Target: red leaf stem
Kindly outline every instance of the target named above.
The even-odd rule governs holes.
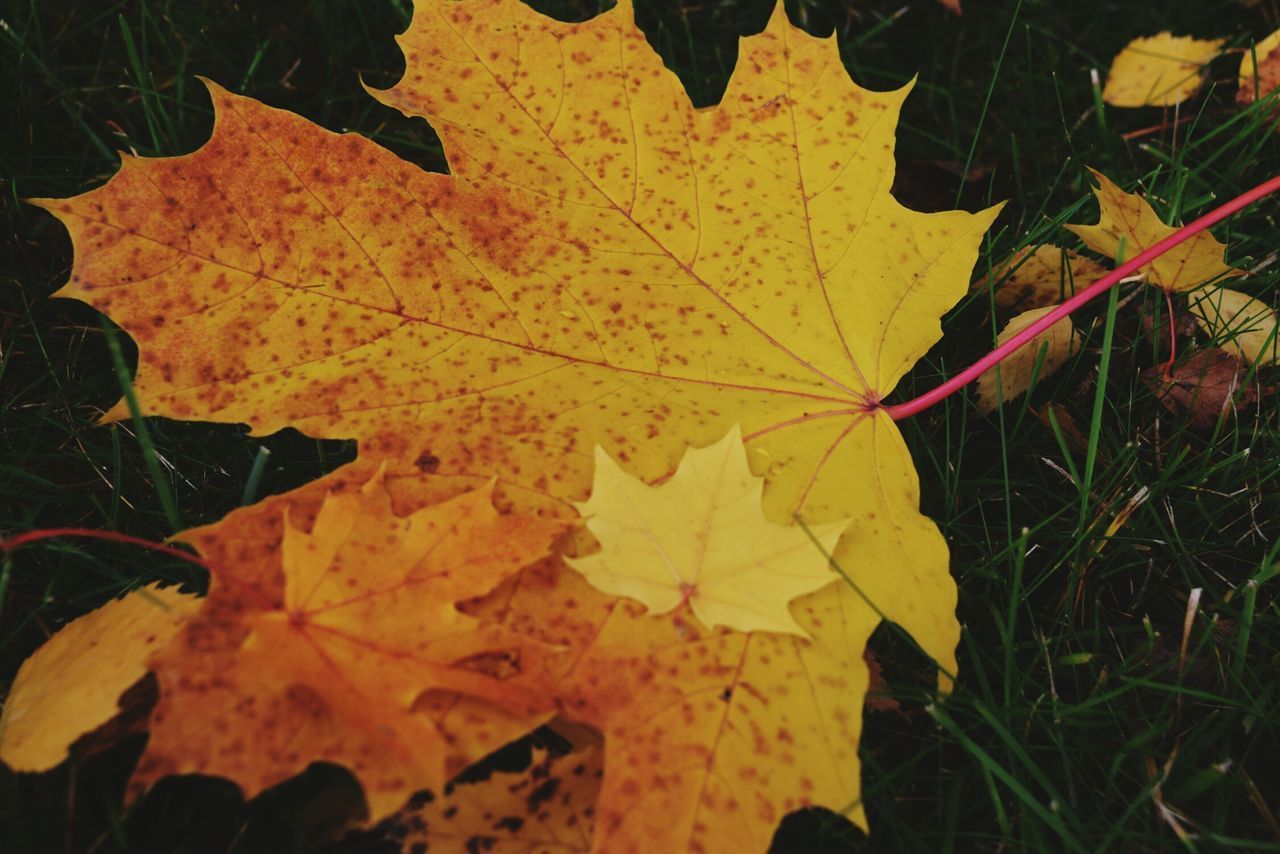
[[[212,572],[212,567],[204,558],[164,544],[133,536],[110,531],[72,527],[31,530],[0,541],[0,552],[10,552],[24,545],[43,540],[66,536],[77,536],[94,538],[135,545],[182,559],[200,566]]]

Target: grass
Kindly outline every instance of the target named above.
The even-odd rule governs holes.
[[[932,702],[927,662],[888,625],[872,641],[903,713],[869,712],[863,743],[865,801],[874,834],[864,839],[835,816],[813,811],[788,818],[777,842],[785,850],[1035,850],[1280,849],[1280,610],[1274,577],[1280,541],[1280,425],[1269,394],[1207,431],[1164,409],[1140,374],[1167,358],[1168,331],[1159,294],[1129,284],[1076,316],[1087,344],[1066,368],[994,415],[981,418],[967,394],[901,424],[922,478],[924,508],[950,541],[964,627],[958,692],[943,705]],[[302,484],[354,457],[350,443],[313,441],[292,431],[256,439],[239,427],[154,420],[94,426],[122,392],[113,356],[132,369],[134,345],[80,303],[47,299],[68,275],[70,243],[56,222],[19,198],[72,195],[98,185],[115,170],[117,148],[152,156],[189,152],[208,137],[211,115],[196,73],[335,129],[355,129],[428,169],[443,166],[431,128],[381,107],[361,91],[359,79],[384,87],[403,71],[392,37],[408,23],[409,2],[305,0],[249,5],[220,0],[80,3],[9,0],[0,12],[7,117],[0,141],[7,248],[0,294],[0,532],[73,525],[162,539],[181,527],[215,520],[241,503]],[[1009,199],[978,264],[981,275],[1023,246],[1069,239],[1060,224],[1092,219],[1085,164],[1145,193],[1169,220],[1187,219],[1280,170],[1280,146],[1265,103],[1243,111],[1233,104],[1235,54],[1211,64],[1208,91],[1175,111],[1105,109],[1090,79],[1130,38],[1163,30],[1225,39],[1240,50],[1280,25],[1276,5],[1187,0],[1069,3],[1052,0],[972,2],[961,20],[922,0],[823,2],[794,4],[792,16],[817,32],[837,32],[850,73],[863,85],[881,90],[916,80],[898,136],[898,197],[917,209],[974,208]],[[38,777],[0,771],[0,819],[10,851],[311,851],[334,801],[351,792],[349,779],[320,768],[246,806],[226,782],[191,778],[165,782],[130,810],[118,804],[124,779],[142,744],[138,737]],[[54,629],[124,590],[158,578],[200,586],[200,573],[178,560],[100,541],[57,540],[5,557],[0,572],[0,678],[5,679]],[[638,0],[637,20],[701,105],[715,102],[733,64],[735,36],[760,28],[770,8],[757,0],[684,6]],[[981,355],[1003,322],[984,293],[972,295],[943,320],[944,338],[894,394],[905,400]],[[1233,263],[1255,269],[1246,290],[1275,305],[1278,202],[1267,201],[1219,229]],[[333,850],[395,850],[369,834]],[[555,2],[559,17],[588,17],[594,4]],[[1207,345],[1203,335],[1179,340],[1179,360]]]

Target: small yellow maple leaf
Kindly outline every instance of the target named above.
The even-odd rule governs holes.
[[[111,719],[119,712],[117,702],[123,692],[145,675],[147,657],[166,644],[200,605],[196,596],[179,592],[177,588],[151,585],[114,600],[66,625],[22,664],[9,690],[0,719],[0,760],[16,771],[44,771],[64,760],[73,741]]]
[[[1033,248],[1028,247],[1015,253],[990,276],[980,277],[971,288],[975,291],[985,289],[993,279],[998,282],[994,295],[995,304],[1002,309],[1024,311],[1056,304],[1106,274],[1107,270],[1101,264],[1072,250],[1045,244]]]
[[[1119,107],[1173,106],[1192,96],[1203,83],[1205,65],[1219,53],[1224,40],[1204,40],[1163,32],[1158,35],[1133,39],[1113,60],[1104,89],[1103,98],[1106,103]]]
[[[1178,230],[1165,224],[1142,196],[1125,192],[1102,173],[1090,169],[1099,186],[1094,191],[1100,210],[1100,221],[1095,225],[1071,224],[1064,226],[1081,238],[1089,248],[1118,261],[1128,260]],[[1147,281],[1155,287],[1172,292],[1189,291],[1207,282],[1224,277],[1243,275],[1243,271],[1225,264],[1223,260],[1226,246],[1205,230],[1173,248],[1142,268]]]
[[[280,585],[254,583],[254,569],[213,560],[215,585],[203,611],[150,663],[160,682],[160,701],[152,716],[150,740],[132,781],[135,792],[168,773],[202,773],[228,777],[251,796],[321,760],[347,765],[361,780],[373,819],[394,811],[413,790],[444,785],[451,746],[437,722],[418,705],[424,691],[449,691],[484,700],[537,720],[537,706],[551,707],[536,682],[551,648],[459,612],[456,602],[484,594],[545,553],[566,526],[563,522],[496,513],[486,487],[402,516],[395,514],[381,471],[357,490],[329,495],[319,507],[309,533],[285,521],[277,554]],[[233,518],[218,527],[233,543],[239,527]]]
[[[1194,295],[1190,302],[1190,309],[1200,326],[1215,339],[1220,346],[1248,362],[1256,362],[1262,366],[1274,364],[1278,361],[1278,320],[1276,312],[1265,303],[1244,293],[1225,288],[1211,288]]]
[[[605,593],[637,599],[655,614],[664,614],[686,603],[706,627],[726,626],[741,631],[775,631],[807,636],[789,612],[790,601],[839,579],[827,560],[848,520],[805,527],[776,524],[765,517],[761,504],[764,479],[752,475],[737,426],[713,445],[687,451],[673,477],[653,487],[626,473],[602,448],[597,447],[594,484],[590,500],[576,504],[601,546],[600,551],[567,562]]]
[[[980,376],[977,383],[978,407],[981,412],[991,412],[1003,402],[1008,401],[1028,391],[1034,376],[1042,380],[1060,369],[1080,347],[1080,337],[1068,315],[1039,334],[1029,343],[1007,357],[997,367]],[[998,336],[996,344],[1001,344],[1051,311],[1053,305],[1024,312],[1012,318]]]

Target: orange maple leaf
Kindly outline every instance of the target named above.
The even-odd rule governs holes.
[[[475,490],[400,517],[394,511],[380,472],[357,490],[329,494],[315,513],[309,533],[295,526],[285,509],[281,540],[249,538],[249,560],[237,563],[218,558],[214,592],[176,640],[149,661],[160,682],[160,701],[151,719],[151,736],[132,783],[135,791],[172,772],[215,774],[235,780],[249,797],[321,760],[347,765],[358,775],[374,818],[395,810],[414,789],[441,786],[447,778],[448,758],[462,751],[462,764],[537,724],[551,704],[536,684],[551,648],[461,613],[454,603],[487,593],[526,564],[547,553],[565,523],[524,516],[500,515],[492,507],[489,489]],[[435,690],[500,704],[516,722],[485,737],[475,732],[459,746],[439,717],[424,712],[419,699]],[[233,515],[214,528],[231,544],[263,518],[256,507],[247,522]],[[196,542],[209,537],[209,531],[191,533]]]
[[[688,604],[658,618],[645,616],[643,606],[600,593],[555,554],[518,572],[486,597],[465,603],[461,608],[487,625],[504,627],[511,637],[537,640],[564,651],[549,661],[558,711],[567,719],[604,732],[607,770],[597,808],[597,850],[676,850],[734,840],[753,850],[763,850],[786,812],[811,805],[827,805],[863,822],[856,754],[868,674],[862,649],[876,622],[869,606],[847,585],[837,584],[797,600],[790,611],[812,640],[767,632],[748,633],[701,629]],[[323,498],[361,490],[370,465],[358,461],[320,480],[235,513],[222,522],[183,535],[217,564],[254,565],[260,552],[279,561],[280,518],[314,523]],[[450,772],[536,727],[547,714],[520,715],[454,692],[437,692],[431,703],[415,702],[414,709],[447,734]],[[459,489],[451,478],[425,477],[409,466],[386,473],[383,480],[397,513],[412,514]],[[226,659],[196,653],[213,635],[197,630],[189,646],[173,645],[164,657],[185,676]],[[242,585],[217,584],[211,598],[240,607]],[[190,728],[202,727],[203,709],[191,709]],[[174,739],[172,749],[177,757],[191,749]],[[337,722],[335,742],[350,722]]]

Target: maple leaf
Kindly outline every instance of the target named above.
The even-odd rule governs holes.
[[[119,712],[118,701],[123,693],[146,674],[146,658],[174,636],[197,607],[199,599],[175,588],[150,585],[106,604],[64,626],[21,665],[8,692],[0,719],[0,760],[16,771],[44,771],[64,760],[74,740],[112,719]]]
[[[977,379],[978,409],[985,413],[991,412],[1002,403],[1025,393],[1030,389],[1033,379],[1042,379],[1059,370],[1080,347],[1080,338],[1069,316],[1065,316],[1040,333],[1027,345],[1011,354],[999,364],[999,369],[986,372]],[[1054,309],[1049,306],[1024,312],[1011,319],[997,337],[997,344],[1003,343]]]
[[[1222,348],[1251,363],[1255,362],[1262,366],[1274,364],[1280,359],[1278,338],[1280,323],[1274,310],[1263,302],[1246,294],[1228,288],[1210,288],[1195,294],[1190,301],[1190,309],[1198,324],[1219,343]]]
[[[814,638],[700,629],[685,605],[663,618],[642,615],[642,608],[594,589],[556,554],[522,570],[484,598],[466,603],[462,610],[487,623],[566,651],[551,662],[558,675],[559,711],[573,722],[585,723],[606,732],[606,776],[597,812],[609,820],[598,830],[597,849],[681,850],[699,845],[717,847],[722,839],[750,838],[753,850],[766,848],[779,819],[789,811],[818,803],[846,813],[865,826],[860,804],[856,751],[861,722],[859,707],[869,683],[864,643],[877,622],[871,608],[847,584],[835,584],[800,599],[791,607],[802,630]],[[368,477],[369,462],[356,461],[316,482],[236,512],[222,522],[183,535],[214,563],[251,567],[264,561],[253,556],[260,550],[278,560],[282,508],[312,524],[324,495],[357,491]],[[485,754],[545,722],[545,715],[501,717],[494,706],[443,696],[426,710],[468,760]],[[423,475],[412,465],[389,467],[383,479],[397,514],[411,514],[465,488],[458,479]],[[637,794],[658,785],[667,793],[659,809],[668,820],[637,814]],[[239,587],[221,583],[210,591],[211,604],[239,602]],[[733,775],[733,797],[720,798],[722,775]],[[742,738],[768,742],[744,754]]]
[[[975,281],[971,289],[976,291],[986,289],[993,280],[998,283],[993,294],[995,304],[1004,310],[1022,311],[1054,305],[1073,294],[1077,288],[1084,287],[1106,274],[1107,270],[1102,265],[1072,250],[1045,244],[1033,248],[1027,247],[1015,253],[996,271]]]
[[[1173,106],[1194,95],[1204,81],[1204,66],[1220,52],[1224,40],[1204,40],[1163,32],[1153,36],[1134,39],[1113,59],[1103,92],[1103,100],[1110,105],[1123,107]]]
[[[503,852],[590,852],[594,826],[594,805],[599,791],[603,757],[597,748],[589,747],[564,756],[551,756],[544,750],[534,750],[530,768],[518,773],[496,772],[482,781],[450,784],[439,797],[425,792],[389,819],[403,850],[431,850]]]
[[[857,757],[863,705],[870,679],[863,651],[877,621],[873,609],[846,583],[833,584],[795,600],[790,610],[808,639],[788,634],[702,628],[686,603],[668,614],[653,616],[638,602],[606,596],[556,557],[529,568],[475,606],[477,612],[511,630],[566,647],[559,689],[561,716],[597,728],[605,737],[604,776],[596,812],[595,851],[767,850],[780,820],[789,812],[818,804],[843,813],[865,830]]]
[[[592,454],[598,443],[633,475],[651,483],[669,473],[687,447],[706,445],[741,423],[753,471],[765,475],[764,513],[777,522],[853,520],[833,555],[883,613],[904,627],[947,672],[954,672],[958,628],[945,542],[918,509],[919,489],[908,451],[879,402],[940,335],[939,317],[963,295],[981,237],[997,212],[912,213],[891,198],[894,127],[906,90],[872,93],[849,81],[833,38],[819,40],[789,26],[780,6],[762,34],[743,40],[738,65],[720,106],[699,112],[635,27],[627,2],[581,25],[555,22],[512,0],[421,3],[402,42],[406,77],[378,99],[433,122],[449,159],[450,175],[423,173],[358,135],[332,135],[300,118],[210,86],[217,116],[211,141],[191,156],[151,160],[129,158],[106,186],[74,199],[43,201],[70,229],[78,256],[63,295],[80,298],[107,312],[140,342],[137,396],[145,413],[249,424],[257,435],[291,425],[314,436],[357,438],[363,458],[431,456],[445,474],[501,477],[511,495],[581,501],[590,489]]]
[[[397,517],[380,470],[357,491],[330,494],[316,511],[310,533],[290,523],[285,510],[280,540],[243,539],[277,558],[275,577],[260,585],[253,578],[262,569],[213,558],[217,587],[236,591],[237,597],[213,596],[177,639],[149,661],[160,682],[160,701],[151,719],[151,736],[132,783],[135,791],[170,773],[211,773],[235,780],[249,797],[321,760],[347,765],[358,775],[374,818],[396,809],[413,790],[443,785],[451,746],[443,729],[416,705],[424,692],[444,690],[505,705],[516,715],[533,715],[539,702],[549,705],[520,675],[538,672],[548,648],[459,612],[454,603],[487,593],[525,564],[547,553],[565,523],[496,513],[488,487]],[[245,525],[233,515],[216,526],[222,541],[234,544]],[[207,530],[193,538],[209,540]]]
[[[1082,239],[1089,248],[1115,260],[1131,258],[1179,230],[1163,223],[1147,201],[1138,194],[1126,193],[1102,173],[1090,169],[1099,186],[1094,191],[1100,210],[1100,221],[1094,225],[1073,224],[1064,226]],[[1204,231],[1164,253],[1143,268],[1148,283],[1167,292],[1189,291],[1209,281],[1229,276],[1243,275],[1243,271],[1225,264],[1223,258],[1226,247],[1208,232]]]
[[[567,562],[600,591],[643,601],[652,614],[665,614],[687,602],[693,613],[706,627],[727,626],[742,632],[764,630],[805,635],[789,612],[790,601],[840,579],[827,560],[845,525],[844,520],[808,529],[775,524],[764,517],[761,507],[763,479],[751,475],[737,426],[708,448],[688,451],[671,479],[655,487],[628,475],[603,449],[597,448],[594,487],[589,501],[577,504],[591,532],[602,543],[599,551]]]

